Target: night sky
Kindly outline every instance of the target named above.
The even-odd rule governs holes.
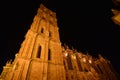
[[[85,55],[87,52],[91,55],[95,57],[99,54],[111,61],[112,64],[115,69],[119,74],[120,72],[120,45],[120,26],[114,24],[111,18],[114,15],[111,11],[112,8],[119,8],[115,6],[111,0],[61,0],[48,0],[44,1],[36,0],[22,0],[12,0],[7,1],[3,0],[5,1],[0,2],[0,73],[2,69],[2,68],[5,64],[7,60],[14,59],[15,54],[18,52],[21,44],[24,39],[24,37],[29,28],[32,23],[33,19],[36,14],[37,10],[41,3],[42,3],[48,8],[55,12],[56,12],[57,16],[60,38],[61,42],[67,44],[70,48],[72,47],[84,53]]]

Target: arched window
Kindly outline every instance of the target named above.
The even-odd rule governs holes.
[[[101,74],[102,73],[103,75],[103,72],[100,66],[98,64],[97,66]]]
[[[41,33],[45,32],[44,31],[43,27],[41,30]]]
[[[82,68],[81,63],[78,57],[79,56],[76,56],[77,64],[80,72],[81,70],[82,72]]]
[[[53,36],[52,35],[50,30],[49,33],[49,37]]]
[[[52,50],[48,49],[48,60],[51,60],[51,51]]]
[[[38,49],[37,54],[37,58],[40,58],[41,54],[41,46],[39,46]]]
[[[69,70],[73,70],[73,68],[71,58],[69,54],[68,55],[67,59],[68,67]]]

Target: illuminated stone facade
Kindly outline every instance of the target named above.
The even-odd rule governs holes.
[[[56,13],[48,9],[43,5],[41,4],[36,15],[35,16],[32,24],[30,28],[25,36],[25,38],[18,53],[15,56],[15,58],[13,62],[9,60],[3,68],[3,70],[0,76],[0,80],[118,80],[117,77],[117,76],[111,65],[109,60],[105,59],[100,55],[99,54],[99,58],[94,58],[88,54],[86,55],[73,49],[69,49],[68,46],[61,46],[61,44],[59,34],[59,29],[57,25]]]
[[[78,52],[75,50],[74,49],[72,50],[67,47],[64,47],[63,50],[64,59],[63,62],[64,60],[64,65],[66,73],[66,80],[119,80],[118,77],[118,75],[113,68],[109,60],[108,60],[104,58],[103,58],[100,54],[98,58],[95,58],[88,54],[86,54],[86,55],[80,52]]]

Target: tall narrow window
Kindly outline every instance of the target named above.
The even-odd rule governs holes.
[[[49,37],[51,37],[51,32],[49,32]]]
[[[99,69],[100,73],[103,73],[99,65],[97,65],[98,69]]]
[[[82,68],[81,63],[78,57],[79,56],[76,56],[77,64],[80,72],[81,70],[82,72]]]
[[[64,66],[65,70],[67,69],[66,66],[65,61],[63,61]]]
[[[37,58],[40,58],[41,54],[41,46],[39,46],[38,49],[37,54]]]
[[[51,50],[49,48],[48,53],[48,60],[51,60]]]
[[[73,70],[73,68],[71,58],[69,54],[68,55],[67,59],[68,67],[69,70]]]
[[[41,30],[41,33],[45,32],[44,31],[43,27]]]

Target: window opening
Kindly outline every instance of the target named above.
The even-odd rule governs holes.
[[[40,58],[41,54],[41,46],[39,46],[38,49],[37,54],[37,58]]]
[[[48,60],[51,60],[51,50],[49,48],[48,53]]]
[[[67,59],[68,67],[69,70],[73,70],[73,68],[71,58],[69,54],[68,55]]]

